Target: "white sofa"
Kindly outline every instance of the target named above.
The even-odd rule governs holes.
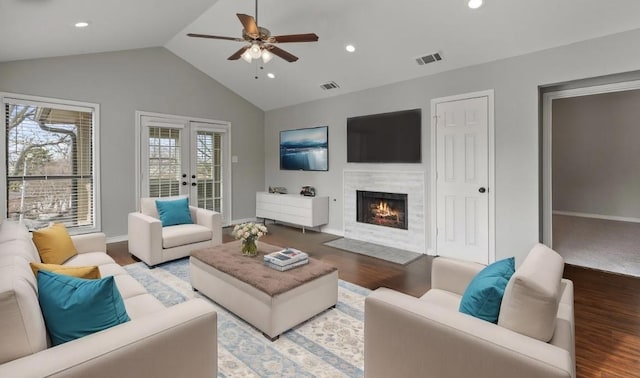
[[[549,248],[538,243],[508,282],[502,302],[497,325],[457,311],[462,297],[470,281],[484,266],[480,264],[439,257],[432,262],[432,288],[420,299],[385,288],[376,289],[365,301],[365,374],[366,378],[387,377],[455,378],[462,377],[488,378],[503,377],[536,378],[575,378],[575,342],[572,281],[561,278],[564,265],[562,258]]]
[[[158,264],[184,257],[189,256],[191,251],[222,244],[222,215],[217,212],[191,206],[189,208],[193,224],[185,224],[163,227],[159,217],[155,202],[157,198],[143,197],[141,201],[141,211],[130,213],[128,217],[128,238],[129,252],[144,262],[150,267],[154,267]],[[161,200],[169,200],[182,197],[166,197]]]
[[[113,275],[131,321],[51,348],[38,302],[36,278],[28,265],[30,261],[40,262],[40,258],[28,232],[23,226],[5,221],[0,227],[0,377],[214,377],[217,371],[217,315],[213,306],[202,299],[195,299],[167,308],[147,291],[106,253],[105,235],[100,233],[72,236],[73,241],[79,253],[63,264],[70,266],[98,265],[102,277]]]

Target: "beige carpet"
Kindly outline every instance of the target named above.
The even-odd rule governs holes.
[[[624,222],[562,215],[553,215],[553,249],[563,256],[565,263],[640,277],[640,223]]]

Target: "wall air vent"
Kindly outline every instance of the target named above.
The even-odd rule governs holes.
[[[440,53],[437,52],[435,53],[423,56],[416,58],[416,61],[418,65],[424,65],[430,63],[431,63],[442,60],[442,57]]]
[[[321,85],[321,88],[324,90],[329,90],[339,88],[339,85],[336,83],[332,81]]]

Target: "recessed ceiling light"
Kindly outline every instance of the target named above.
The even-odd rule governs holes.
[[[268,78],[273,79],[275,78],[275,75],[272,73],[268,73],[267,76]]]
[[[483,0],[469,0],[468,3],[468,7],[472,9],[476,9],[480,8],[483,4]]]
[[[349,45],[345,45],[347,46],[345,47],[346,51],[350,52],[354,52],[355,50],[355,46],[354,46],[350,44]]]
[[[77,28],[84,28],[88,26],[89,24],[88,22],[80,21],[82,22],[78,22],[73,25]]]

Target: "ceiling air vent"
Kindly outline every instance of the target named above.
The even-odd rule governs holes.
[[[418,65],[424,65],[430,63],[431,63],[442,60],[442,56],[438,52],[431,54],[416,58],[416,61]]]
[[[336,83],[332,81],[321,85],[321,88],[324,90],[329,90],[339,88],[339,85]]]

